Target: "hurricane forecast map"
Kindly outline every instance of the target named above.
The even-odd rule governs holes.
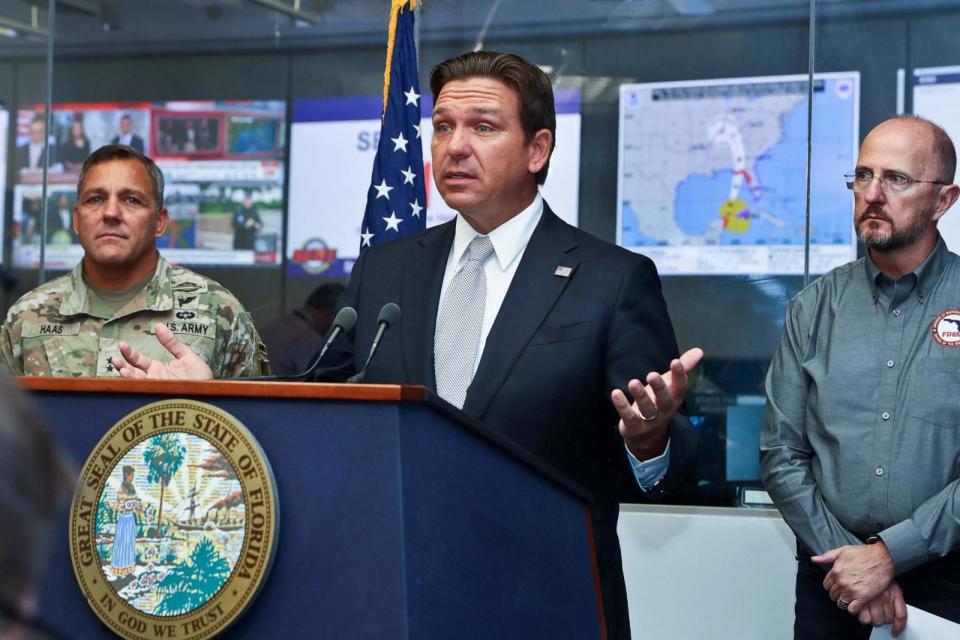
[[[806,231],[807,76],[775,77],[621,85],[620,98],[618,201],[618,244],[652,257],[662,275],[799,274],[804,272],[804,243]],[[852,200],[841,176],[853,168],[857,157],[859,73],[817,74],[813,89],[813,126],[811,186],[810,271],[818,274],[857,257],[851,217]]]

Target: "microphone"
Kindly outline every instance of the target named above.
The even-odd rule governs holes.
[[[328,349],[340,334],[351,330],[355,324],[357,319],[357,313],[354,308],[347,306],[340,309],[334,319],[332,324],[333,328],[329,336],[322,347],[318,355],[311,365],[306,370],[299,374],[280,376],[275,375],[244,378],[244,380],[262,381],[271,380],[296,380],[306,378],[313,373],[318,366]]]
[[[401,309],[396,303],[389,302],[382,307],[378,316],[378,330],[372,343],[368,357],[365,363],[359,372],[347,380],[348,383],[359,383],[363,381],[367,369],[377,349],[386,330],[398,322],[401,316]]]

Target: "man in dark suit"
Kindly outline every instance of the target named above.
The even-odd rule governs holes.
[[[133,132],[132,117],[128,114],[123,114],[120,121],[120,133],[113,138],[110,144],[120,144],[132,147],[142,154],[145,153],[144,148],[144,142],[142,137]]]
[[[28,141],[15,149],[15,167],[20,170],[42,170],[45,162],[45,155],[47,150],[44,146],[44,115],[36,114],[29,124]],[[51,154],[51,166],[53,162],[53,154]]]
[[[703,353],[696,348],[680,357],[652,261],[604,242],[561,221],[539,195],[554,145],[556,123],[551,82],[537,67],[514,55],[478,51],[445,62],[434,69],[430,84],[434,95],[432,159],[435,182],[445,202],[459,213],[455,220],[421,234],[375,247],[360,256],[340,304],[356,308],[359,319],[354,331],[335,343],[320,379],[343,380],[360,368],[376,331],[378,312],[387,301],[401,305],[404,315],[383,341],[364,381],[423,385],[582,484],[595,496],[592,513],[608,638],[630,638],[629,621],[616,525],[620,499],[658,499],[690,478],[698,443],[688,421],[676,413],[686,389],[688,373]],[[114,363],[123,376],[166,375],[164,367],[120,346],[129,364],[118,358]],[[476,278],[474,289],[464,288],[462,273]]]

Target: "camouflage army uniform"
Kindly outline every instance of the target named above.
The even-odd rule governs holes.
[[[264,374],[269,370],[265,349],[249,315],[229,291],[214,281],[178,266],[171,265],[161,256],[154,274],[142,291],[109,319],[92,315],[80,264],[70,273],[49,282],[26,294],[10,308],[0,336],[0,354],[8,370],[14,375],[73,376],[118,376],[108,358],[119,353],[117,342],[122,340],[150,358],[168,362],[172,357],[155,338],[154,324],[163,322],[211,367],[215,379]]]

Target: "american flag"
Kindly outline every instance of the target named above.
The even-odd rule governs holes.
[[[414,10],[420,0],[394,0],[392,8],[391,31],[393,36],[388,44],[388,79],[385,88],[385,104],[377,153],[373,164],[372,179],[361,229],[360,250],[422,231],[426,221],[426,203],[423,155],[420,132],[421,115],[419,82],[414,37]]]

